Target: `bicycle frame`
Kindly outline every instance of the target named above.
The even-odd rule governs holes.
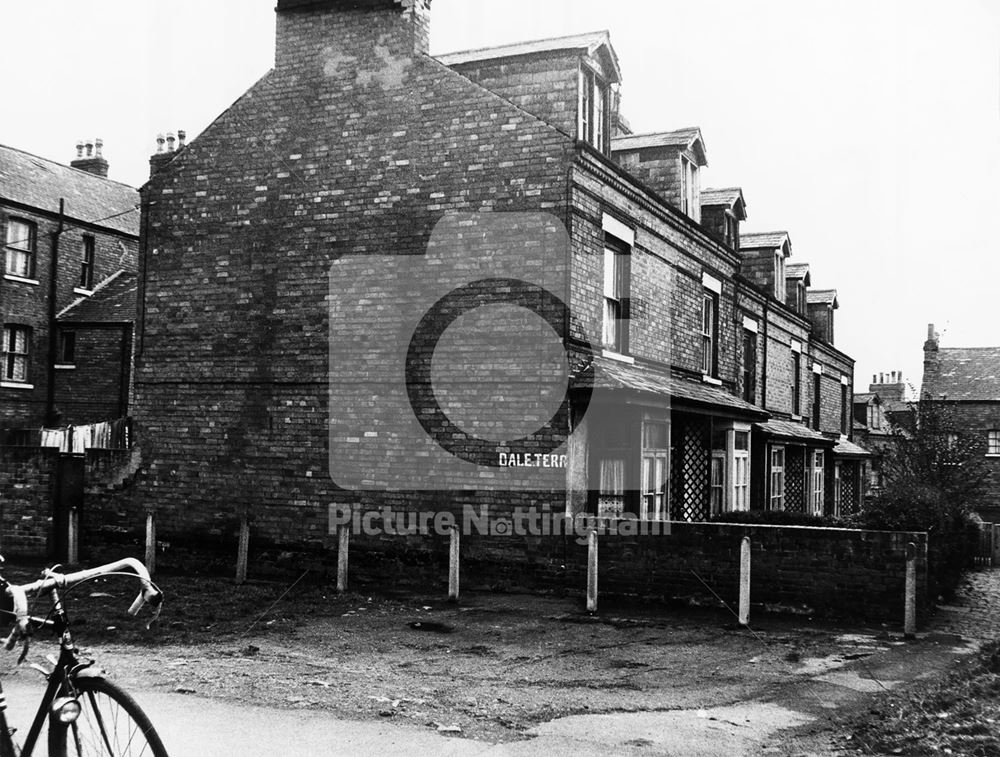
[[[52,589],[52,596],[54,619],[50,621],[60,638],[60,652],[55,667],[48,676],[46,689],[20,752],[14,742],[6,716],[6,697],[0,683],[0,757],[31,757],[46,721],[51,717],[53,704],[62,691],[71,686],[73,680],[94,663],[80,663],[69,628],[69,622],[56,589]],[[61,727],[53,719],[49,727]]]

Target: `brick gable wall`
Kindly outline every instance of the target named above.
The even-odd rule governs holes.
[[[364,46],[370,34],[336,13],[325,20],[312,18],[294,33],[301,51],[262,80],[154,178],[147,191],[149,234],[140,358],[136,375],[137,414],[146,467],[138,476],[136,507],[157,507],[164,533],[217,534],[229,527],[240,512],[251,510],[264,539],[307,545],[323,544],[327,536],[327,506],[335,500],[370,507],[391,505],[407,509],[436,509],[445,498],[434,493],[363,496],[340,491],[330,477],[327,451],[329,339],[353,339],[357,333],[329,333],[327,298],[331,263],[344,256],[371,256],[372,267],[385,266],[384,255],[423,254],[433,227],[449,211],[545,211],[564,216],[566,173],[574,154],[572,144],[564,135],[432,59],[400,54],[387,63],[381,52]],[[448,507],[470,504],[514,507],[487,494],[447,497]],[[400,460],[401,469],[426,479],[420,460]],[[347,53],[324,51],[331,34]],[[400,73],[398,79],[385,78],[386,69]]]

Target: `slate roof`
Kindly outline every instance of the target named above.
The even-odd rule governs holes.
[[[693,149],[698,155],[700,166],[708,165],[705,153],[705,143],[699,127],[688,127],[674,131],[616,137],[612,139],[612,151],[619,151],[636,150],[660,147],[675,147],[683,149]]]
[[[855,443],[846,439],[840,439],[837,443],[833,450],[834,457],[868,458],[873,456],[871,453]]]
[[[646,366],[629,364],[602,357],[595,357],[592,363],[574,377],[572,383],[575,388],[586,386],[603,389],[629,391],[669,398],[680,404],[724,409],[741,416],[748,416],[758,419],[767,417],[767,412],[717,387],[701,382],[674,377],[667,372]]]
[[[722,206],[731,209],[737,209],[738,217],[742,220],[746,220],[746,205],[741,188],[737,187],[717,189],[713,188],[706,189],[702,189],[700,193],[700,201],[702,207],[711,206]]]
[[[610,42],[610,35],[608,31],[599,31],[562,37],[515,43],[506,45],[460,51],[435,56],[438,61],[447,66],[454,66],[473,62],[528,55],[563,50],[583,50],[590,56],[603,46],[607,48],[617,82],[621,79],[620,62]]]
[[[809,289],[806,294],[808,304],[823,304],[832,305],[836,310],[839,306],[836,290],[815,290]]]
[[[805,263],[798,263],[794,264],[786,264],[786,279],[811,279],[809,264]]]
[[[743,199],[741,188],[725,188],[721,189],[709,188],[707,189],[702,189],[700,194],[702,206],[724,206],[731,207],[737,202]]]
[[[963,401],[1000,401],[1000,347],[986,347],[982,348],[939,348],[938,353],[939,370],[924,373],[922,392],[934,398],[945,397],[950,400]]]
[[[790,236],[787,231],[777,231],[775,232],[747,233],[741,233],[740,238],[740,245],[741,249],[763,249],[768,248],[777,249],[787,242],[791,248]]]
[[[776,419],[772,419],[764,423],[755,424],[758,429],[774,438],[808,443],[812,445],[832,445],[832,440],[798,422]]]
[[[58,316],[59,322],[74,323],[90,322],[109,323],[121,323],[134,322],[136,315],[137,289],[137,272],[120,270],[98,285],[89,297],[81,297],[62,311]]]
[[[0,202],[4,199],[51,212],[58,212],[60,198],[65,199],[65,211],[67,216],[76,220],[88,222],[137,236],[139,231],[139,192],[133,187],[88,173],[8,146],[0,145]]]

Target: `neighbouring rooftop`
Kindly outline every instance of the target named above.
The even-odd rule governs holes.
[[[598,31],[582,34],[537,40],[449,53],[435,56],[438,61],[448,66],[457,66],[469,63],[567,50],[578,50],[592,56],[603,48],[606,49],[613,73],[612,81],[621,81],[620,62],[610,42],[610,35],[608,31]]]
[[[99,284],[95,288],[92,295],[78,299],[62,311],[58,316],[59,322],[84,323],[125,323],[134,321],[136,316],[137,290],[137,274],[133,271],[120,270]]]
[[[128,185],[104,178],[4,145],[0,145],[0,201],[5,200],[52,213],[58,213],[60,200],[65,199],[65,213],[70,218],[137,236],[139,231],[139,191]]]
[[[786,243],[791,246],[789,233],[786,231],[777,231],[775,232],[745,233],[741,234],[740,241],[740,245],[742,249],[777,249]]]
[[[1000,347],[984,347],[982,348],[941,348],[937,351],[938,369],[934,371],[925,371],[923,383],[923,393],[935,399],[942,398],[958,401],[983,401],[996,402],[1000,401]]]

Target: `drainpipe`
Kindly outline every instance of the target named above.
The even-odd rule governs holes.
[[[763,314],[764,314],[762,354],[763,367],[761,381],[761,407],[766,410],[767,402],[768,373],[767,369],[768,347],[769,304],[767,299],[764,300]]]
[[[49,309],[47,379],[45,425],[51,427],[58,425],[59,416],[55,408],[55,367],[58,352],[57,335],[57,307],[59,260],[59,245],[61,236],[64,230],[64,199],[60,199],[58,228],[52,235],[52,242],[49,287]]]

